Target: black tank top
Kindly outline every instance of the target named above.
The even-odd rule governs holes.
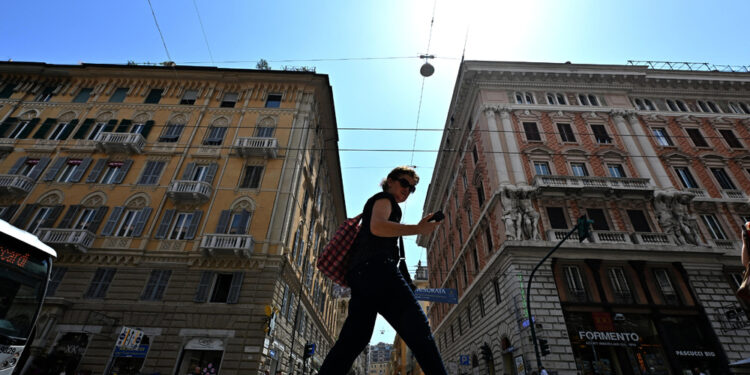
[[[362,219],[362,225],[357,237],[351,249],[352,253],[349,262],[349,268],[351,269],[368,260],[378,260],[388,258],[396,260],[399,258],[399,253],[397,241],[399,237],[380,237],[371,233],[370,226],[373,208],[376,201],[382,199],[388,199],[391,203],[391,212],[388,220],[394,222],[400,222],[402,216],[402,212],[394,197],[390,193],[384,192],[380,192],[371,197],[366,203],[363,210]]]

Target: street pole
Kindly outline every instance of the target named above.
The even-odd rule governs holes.
[[[531,311],[530,300],[532,280],[536,271],[561,245],[563,243],[578,229],[579,224],[576,224],[571,231],[566,234],[562,240],[542,258],[534,268],[530,274],[527,286],[526,301],[526,308],[531,330],[532,339],[535,351],[537,363],[537,370],[541,372],[542,363],[536,336],[534,319]]]

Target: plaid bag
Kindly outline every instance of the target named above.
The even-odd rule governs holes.
[[[333,237],[325,246],[317,262],[317,268],[330,279],[341,286],[348,287],[345,277],[348,270],[348,262],[350,253],[350,249],[360,229],[360,221],[362,214],[353,218],[347,219],[337,230]]]

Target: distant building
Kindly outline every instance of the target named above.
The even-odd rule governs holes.
[[[392,348],[393,348],[391,344],[383,343],[382,342],[375,345],[370,345],[368,355],[368,369],[367,374],[372,375],[379,375],[386,374],[388,369]]]
[[[315,271],[314,260],[327,238],[346,217],[338,153],[335,110],[328,76],[314,73],[205,67],[113,65],[101,64],[57,65],[0,61],[0,218],[32,233],[58,250],[43,311],[37,323],[36,335],[25,359],[24,374],[94,373],[109,374],[163,373],[183,375],[196,370],[233,374],[289,373],[302,367],[304,344],[315,343],[316,351],[306,367],[316,369],[334,342],[339,316],[330,281]],[[122,328],[138,329],[145,335],[137,348],[116,346]]]
[[[443,210],[447,216],[440,229],[428,236],[420,236],[417,243],[427,248],[430,286],[458,288],[459,304],[434,304],[429,313],[442,354],[460,372],[494,374],[537,371],[537,358],[531,339],[529,324],[535,324],[537,336],[549,345],[550,354],[542,356],[544,367],[561,375],[604,373],[687,373],[697,367],[709,373],[730,373],[730,363],[746,359],[750,350],[748,307],[733,296],[740,279],[740,225],[750,218],[747,193],[750,189],[750,73],[725,71],[702,65],[698,71],[639,65],[603,65],[466,61],[461,63],[443,137],[423,211]],[[576,231],[536,273],[531,290],[532,317],[526,314],[526,289],[532,269],[575,225],[582,214],[594,220],[592,238],[580,244]]]

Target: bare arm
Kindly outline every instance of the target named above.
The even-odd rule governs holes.
[[[378,199],[374,204],[370,224],[370,230],[373,235],[380,237],[395,237],[408,235],[427,234],[433,231],[439,224],[438,222],[430,222],[426,221],[433,215],[431,214],[424,217],[418,224],[414,225],[402,224],[388,220],[391,213],[391,203],[388,198]]]

